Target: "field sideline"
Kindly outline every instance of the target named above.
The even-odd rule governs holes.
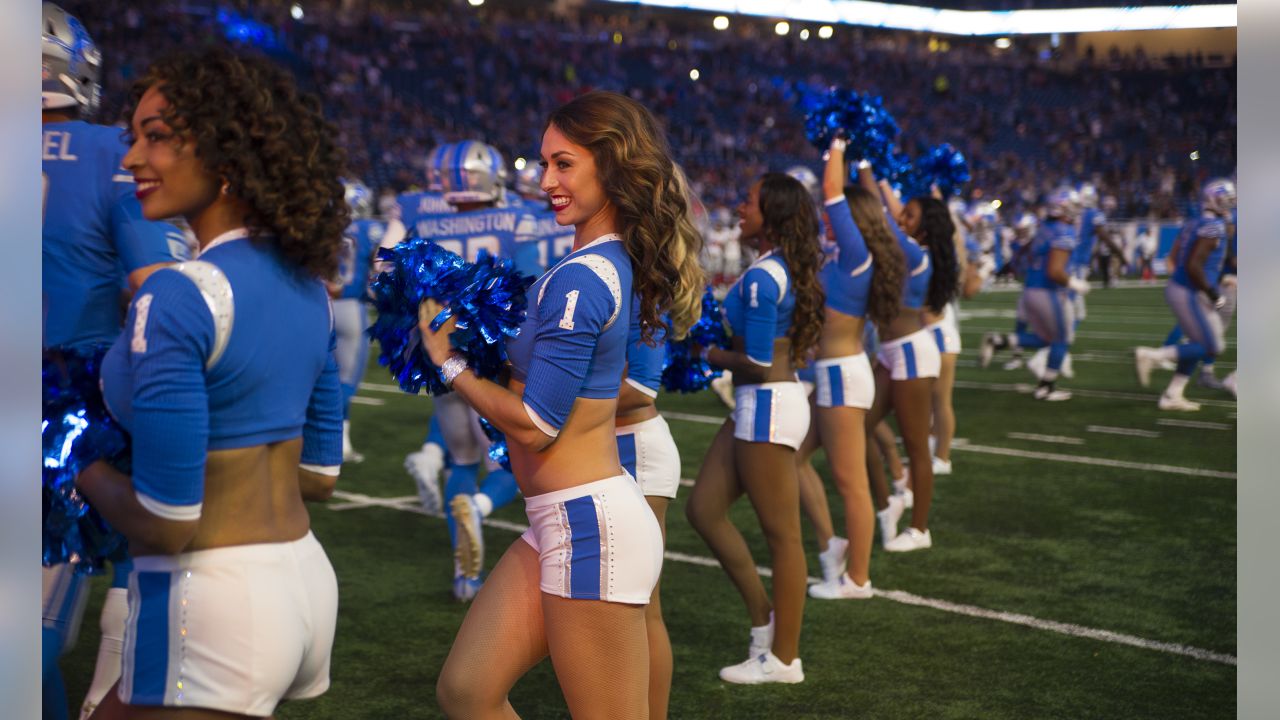
[[[961,323],[964,345],[955,397],[960,442],[953,453],[955,474],[938,478],[931,524],[935,548],[902,556],[874,551],[871,574],[878,596],[868,601],[807,601],[801,650],[807,681],[797,686],[739,687],[720,683],[715,671],[745,655],[748,623],[739,597],[683,517],[684,486],[668,514],[668,556],[663,575],[663,604],[676,656],[671,718],[1192,718],[1236,715],[1236,416],[1231,396],[1191,384],[1187,396],[1206,405],[1198,414],[1161,413],[1154,404],[1170,373],[1156,371],[1151,388],[1137,387],[1132,368],[1132,345],[1158,344],[1173,324],[1158,286],[1093,291],[1074,349],[1076,378],[1059,383],[1077,394],[1070,402],[1048,405],[1031,400],[1028,372],[978,368],[976,350],[984,330],[1011,330],[1014,293],[988,293],[964,304]],[[338,498],[312,509],[313,527],[338,571],[341,605],[330,692],[318,700],[282,705],[277,718],[435,718],[434,682],[466,608],[448,597],[452,562],[444,521],[422,515],[402,461],[424,436],[431,401],[395,391],[384,369],[372,366],[352,411],[355,444],[369,459],[344,468]],[[725,409],[712,394],[659,397],[681,450],[684,477],[693,479]],[[515,687],[511,703],[526,718],[568,717],[549,663],[543,662]],[[97,649],[97,618],[106,583],[97,581],[77,647],[62,661],[73,707],[82,699]],[[519,502],[496,512],[486,531],[489,567],[527,522]],[[749,503],[740,501],[733,515],[763,567],[769,558]],[[811,529],[805,521],[810,576],[820,574]],[[1219,377],[1235,368],[1233,341],[1219,363]],[[838,496],[828,487],[837,528],[843,527]]]

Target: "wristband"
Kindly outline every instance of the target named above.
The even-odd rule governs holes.
[[[445,386],[451,388],[458,375],[469,369],[466,359],[462,354],[453,354],[445,361],[440,368],[440,372],[441,378]]]
[[[843,153],[847,146],[847,142],[844,138],[836,137],[831,140],[830,149],[836,151]]]
[[[871,163],[867,159],[863,158],[858,160],[855,165],[856,169],[859,170],[867,169],[871,168]]]

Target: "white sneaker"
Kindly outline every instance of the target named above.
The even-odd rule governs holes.
[[[870,580],[861,586],[854,583],[847,573],[843,573],[833,581],[826,581],[809,585],[808,594],[815,599],[868,599],[874,596]]]
[[[891,495],[888,499],[888,506],[883,510],[876,512],[881,532],[882,542],[886,547],[890,541],[898,535],[897,525],[904,511],[904,501],[897,496]]]
[[[736,408],[736,400],[730,371],[725,370],[720,377],[713,379],[710,384],[711,388],[727,407],[732,410]]]
[[[984,368],[988,367],[996,351],[997,333],[988,331],[983,336],[979,352],[979,359],[980,367]]]
[[[847,558],[848,540],[834,535],[829,541],[827,550],[818,554],[823,573],[824,581],[831,582],[838,580],[840,576],[844,574],[847,566]]]
[[[450,504],[450,510],[455,526],[455,558],[463,574],[469,577],[478,578],[484,566],[484,545],[482,525],[482,516],[471,495],[464,493],[454,496]]]
[[[1237,397],[1237,389],[1236,372],[1234,371],[1222,379],[1222,388],[1230,392],[1235,397]]]
[[[1038,380],[1042,378],[1047,367],[1048,355],[1048,347],[1037,350],[1027,361],[1025,366],[1031,374]]]
[[[901,500],[904,509],[912,509],[914,502],[914,496],[913,492],[908,486],[909,470],[905,470],[904,478],[892,481],[894,489],[893,494]]]
[[[952,465],[951,461],[941,459],[935,456],[932,460],[933,473],[935,476],[942,475],[948,475],[952,474]]]
[[[1002,365],[1004,370],[1016,370],[1022,368],[1024,365],[1024,360],[1020,357],[1014,357]]]
[[[434,443],[423,444],[422,450],[406,455],[404,463],[405,468],[415,482],[422,507],[427,512],[433,514],[441,512],[443,501],[440,488],[439,476],[444,467],[444,451]]]
[[[1068,379],[1072,379],[1075,377],[1073,368],[1072,355],[1068,352],[1064,358],[1061,368],[1061,374]]]
[[[365,457],[364,455],[354,450],[350,437],[350,420],[343,421],[343,433],[342,437],[343,455],[343,463],[360,463],[364,461]]]
[[[782,663],[772,652],[768,651],[736,665],[729,666],[721,669],[719,675],[723,681],[736,684],[749,684],[782,683],[793,684],[805,681],[801,661],[798,657],[788,665]]]
[[[930,531],[926,530],[922,532],[912,527],[908,527],[905,531],[884,545],[885,550],[892,552],[907,552],[922,549],[929,549],[932,545]]]
[[[771,611],[769,623],[763,626],[753,627],[750,630],[751,638],[748,655],[748,659],[756,658],[762,654],[770,652],[774,638],[775,627],[773,617],[773,613]]]
[[[1059,389],[1054,389],[1047,385],[1043,385],[1037,387],[1033,393],[1033,398],[1040,401],[1055,402],[1065,401],[1071,399],[1072,395],[1070,391]]]
[[[1139,346],[1134,349],[1134,354],[1135,372],[1140,386],[1145,387],[1149,387],[1151,371],[1157,366],[1158,359],[1154,354],[1154,348],[1144,347]]]
[[[1162,394],[1158,402],[1158,409],[1165,411],[1173,411],[1192,412],[1201,410],[1201,406],[1198,402],[1191,401],[1179,396],[1170,396],[1166,394]]]

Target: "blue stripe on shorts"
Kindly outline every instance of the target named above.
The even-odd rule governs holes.
[[[830,403],[833,407],[844,406],[843,387],[843,379],[842,368],[837,364],[827,367],[828,379],[830,387]]]
[[[617,444],[620,461],[623,467],[632,477],[637,479],[637,459],[636,436],[634,433],[630,433],[617,436]]]
[[[917,379],[917,367],[913,344],[912,342],[906,342],[901,347],[906,368],[906,379]]]
[[[939,352],[945,355],[946,351],[944,334],[941,328],[935,327],[933,331],[934,336]]]
[[[140,599],[134,655],[134,669],[130,704],[158,705],[164,702],[167,680],[170,590],[171,586],[171,574],[167,572],[137,572],[136,577]]]
[[[772,408],[773,389],[756,389],[753,435],[755,442],[771,442]]]
[[[570,597],[574,599],[586,599],[597,600],[601,599],[601,589],[600,564],[601,550],[600,546],[601,536],[594,501],[590,495],[567,501],[564,504],[569,523],[572,552],[570,566]]]

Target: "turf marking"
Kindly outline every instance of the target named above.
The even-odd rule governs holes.
[[[1141,429],[1094,425],[1087,425],[1086,432],[1146,438],[1159,438],[1162,434],[1157,431],[1145,430]]]
[[[1155,422],[1159,425],[1174,427],[1215,430],[1232,430],[1234,427],[1228,424],[1204,421],[1181,420],[1165,418],[1160,418]]]
[[[360,382],[358,388],[364,390],[396,394],[408,394],[401,390],[398,386],[387,384],[364,382]]]
[[[1102,458],[1023,450],[994,446],[969,444],[962,446],[952,446],[956,450],[1031,459],[1049,460],[1060,462],[1135,470],[1142,472],[1154,472],[1190,476],[1236,480],[1236,473],[1206,469],[1167,465],[1142,463]]]
[[[1161,652],[1186,656],[1194,659],[1236,666],[1238,661],[1235,656],[1180,644],[1155,641],[1121,633],[1037,618],[1032,616],[993,610],[924,597],[903,591],[873,589],[874,596],[899,603],[972,617],[1020,625],[1034,629]],[[406,501],[416,500],[416,496],[392,498],[380,498],[337,490],[333,497],[346,501],[340,504],[342,509],[363,508],[384,508],[444,518],[441,513],[427,513],[418,504]],[[709,568],[719,568],[719,562],[713,558],[666,550],[663,556],[668,560]],[[493,518],[485,518],[484,525],[521,534],[527,530],[529,526]],[[757,566],[757,572],[763,577],[772,577],[771,569]],[[820,582],[820,578],[808,577],[808,584]],[[330,504],[331,509],[339,508]]]
[[[670,411],[660,411],[660,414],[667,418],[705,424],[720,425],[724,423],[726,417],[718,417]]]
[[[1033,433],[1009,432],[1006,436],[1010,439],[1074,445],[1084,445],[1085,441],[1080,438],[1066,436],[1048,435]]]
[[[1073,396],[1106,399],[1128,400],[1155,404],[1158,400],[1159,394],[1152,394],[1134,393],[1080,388],[1070,388]],[[954,387],[962,389],[987,390],[1028,394],[1034,391],[1034,386],[1026,383],[991,383],[957,380]],[[1233,401],[1207,399],[1202,400],[1196,399],[1200,404],[1206,406],[1236,409],[1237,403]]]
[[[350,400],[352,403],[364,405],[377,406],[385,405],[385,401],[384,399],[359,396],[352,396]]]

